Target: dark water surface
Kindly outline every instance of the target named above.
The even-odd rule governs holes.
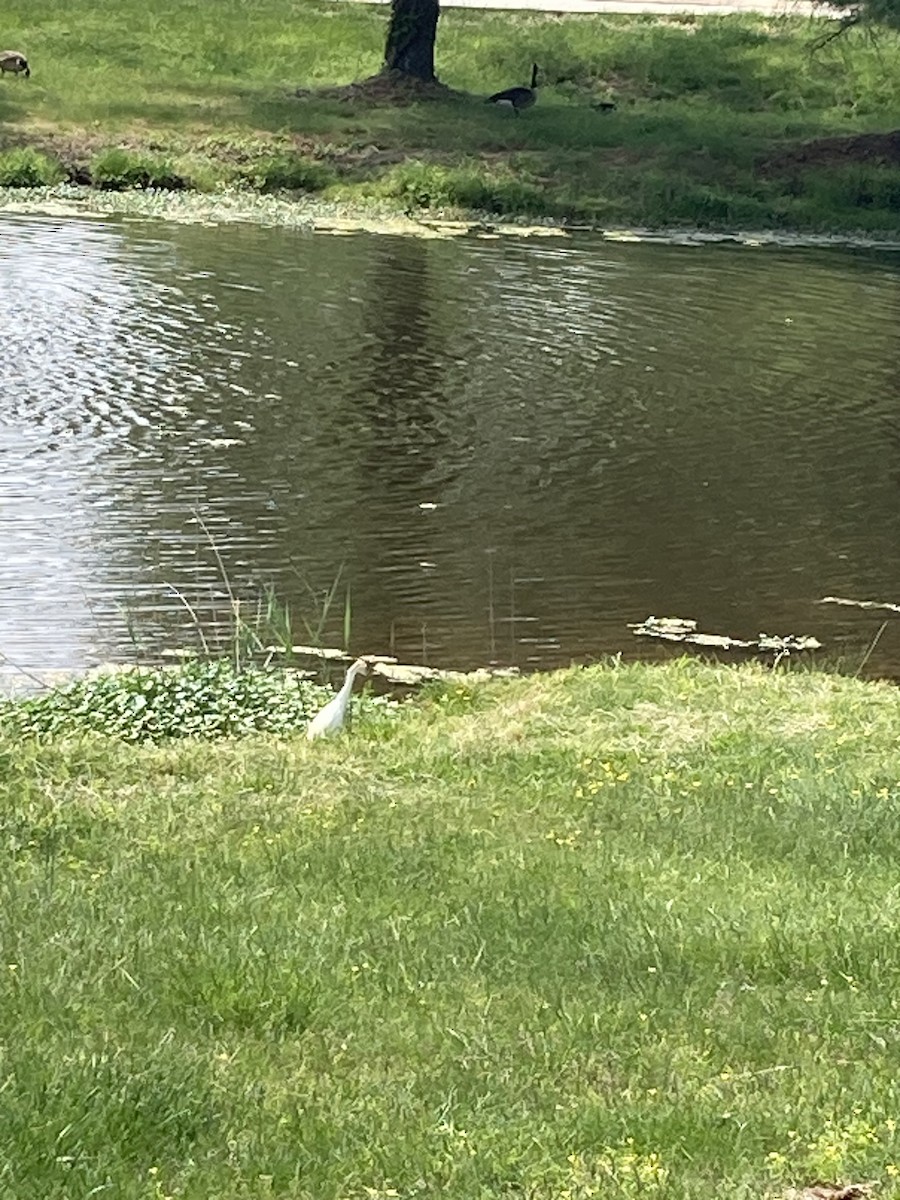
[[[882,251],[669,246],[558,239],[432,240],[366,235],[333,237],[275,228],[6,216],[0,220],[0,654],[27,668],[70,667],[198,642],[188,603],[213,637],[228,613],[221,575],[202,517],[234,589],[251,602],[268,583],[292,605],[297,631],[339,571],[352,586],[353,648],[438,664],[510,663],[546,667],[616,651],[651,654],[626,628],[651,613],[695,617],[711,632],[815,633],[836,653],[859,658],[880,619],[815,605],[826,593],[900,601],[900,257]],[[900,674],[900,628],[890,627],[870,667]]]

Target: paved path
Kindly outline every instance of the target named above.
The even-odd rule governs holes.
[[[814,16],[833,16],[838,10],[806,0],[733,0],[726,2],[719,0],[441,0],[442,8],[452,7],[538,11],[557,13],[639,13],[665,15],[676,14],[696,14],[721,15],[745,12],[754,12],[773,15]],[[387,4],[391,0],[365,0],[365,2]]]

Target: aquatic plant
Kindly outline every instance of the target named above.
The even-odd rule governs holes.
[[[326,164],[306,157],[282,153],[259,159],[241,173],[241,177],[248,180],[259,190],[264,193],[282,190],[309,192],[320,192],[335,182],[337,178],[336,172]]]
[[[99,188],[112,190],[130,188],[159,188],[171,190],[178,190],[187,186],[187,181],[175,169],[170,160],[144,153],[138,153],[119,148],[113,148],[102,152],[93,159],[90,168],[90,180]]]
[[[0,186],[7,187],[27,188],[53,185],[61,181],[65,174],[60,164],[47,155],[29,147],[21,147],[0,152]]]

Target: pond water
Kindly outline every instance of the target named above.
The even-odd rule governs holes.
[[[627,630],[649,614],[694,617],[711,632],[816,634],[831,652],[858,661],[881,618],[815,604],[825,594],[900,601],[900,255],[884,251],[615,244],[592,238],[426,240],[383,235],[323,236],[285,228],[7,215],[0,218],[0,655],[26,669],[73,667],[197,644],[224,635],[229,607],[223,577],[251,608],[266,586],[290,604],[299,641],[335,579],[340,581],[326,632],[339,640],[345,587],[351,591],[353,649],[438,665],[510,664],[543,668],[621,651],[628,657],[660,653]],[[890,626],[877,646],[868,669],[900,675],[900,629]]]

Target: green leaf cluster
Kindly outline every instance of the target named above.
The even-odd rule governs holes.
[[[332,690],[308,679],[296,672],[250,668],[238,672],[228,661],[198,661],[174,668],[133,669],[84,678],[32,698],[6,702],[0,710],[0,725],[19,736],[97,732],[137,743],[189,737],[209,739],[259,733],[286,734],[303,728],[311,716],[332,697]],[[384,707],[385,700],[367,699],[361,702],[364,708]]]

